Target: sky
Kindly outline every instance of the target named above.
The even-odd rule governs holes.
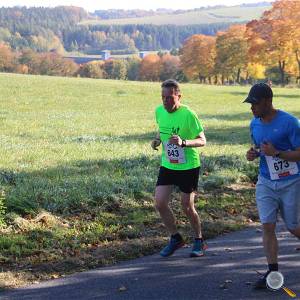
[[[263,1],[271,2],[273,0],[222,0],[189,0],[185,1],[179,0],[152,0],[148,1],[132,0],[100,0],[102,1],[88,0],[83,1],[81,0],[2,0],[0,3],[0,7],[2,6],[6,7],[13,6],[37,6],[52,7],[62,5],[72,5],[84,8],[90,12],[99,9],[108,9],[112,8],[123,9],[151,9],[164,8],[183,9],[187,9],[198,8],[203,6],[224,5],[229,5],[227,6],[235,5],[243,3],[255,3]]]

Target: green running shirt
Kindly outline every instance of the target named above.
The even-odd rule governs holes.
[[[173,134],[179,135],[181,139],[191,140],[196,138],[203,131],[203,127],[196,114],[196,113],[189,109],[189,107],[181,104],[181,106],[174,112],[170,113],[166,111],[163,105],[158,106],[155,111],[156,119],[159,128],[160,136],[162,143],[162,149],[161,166],[174,170],[189,170],[200,166],[200,159],[198,149],[195,147],[184,147],[184,148],[168,143],[168,141]]]

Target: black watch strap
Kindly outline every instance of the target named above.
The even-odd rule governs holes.
[[[279,157],[281,153],[281,151],[276,151],[275,156],[275,157],[279,158]]]
[[[180,146],[183,147],[181,148],[186,147],[186,140],[184,138],[182,141],[182,145]]]

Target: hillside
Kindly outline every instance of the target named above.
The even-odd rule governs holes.
[[[0,8],[0,42],[8,45],[13,49],[18,51],[29,48],[37,52],[56,52],[62,54],[69,52],[76,52],[88,54],[97,53],[103,49],[118,50],[120,54],[134,53],[139,50],[148,51],[157,51],[164,49],[180,48],[185,40],[193,34],[215,35],[219,31],[224,31],[233,23],[245,23],[253,18],[257,18],[266,10],[270,8],[266,2],[254,5],[245,5],[229,7],[199,8],[193,10],[185,11],[160,10],[139,12],[127,10],[114,16],[131,16],[131,18],[121,19],[113,19],[113,11],[102,12],[102,20],[88,13],[84,9],[77,7],[57,7],[53,8],[33,7],[29,8],[21,7]],[[140,16],[149,12],[155,15],[148,15]]]
[[[246,22],[253,19],[259,18],[265,10],[267,10],[272,6],[264,4],[266,5],[248,6],[242,5],[238,6],[226,7],[221,7],[208,9],[189,11],[181,13],[175,14],[159,14],[152,16],[148,16],[136,18],[111,19],[93,20],[86,20],[81,22],[80,24],[97,25],[97,24],[108,25],[142,24],[165,25],[167,24],[180,25],[207,24],[235,22]]]

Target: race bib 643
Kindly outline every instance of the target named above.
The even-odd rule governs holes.
[[[178,164],[182,164],[186,162],[185,153],[183,148],[179,146],[172,144],[171,144],[168,142],[164,142],[165,155],[166,155],[167,160],[171,163]]]

